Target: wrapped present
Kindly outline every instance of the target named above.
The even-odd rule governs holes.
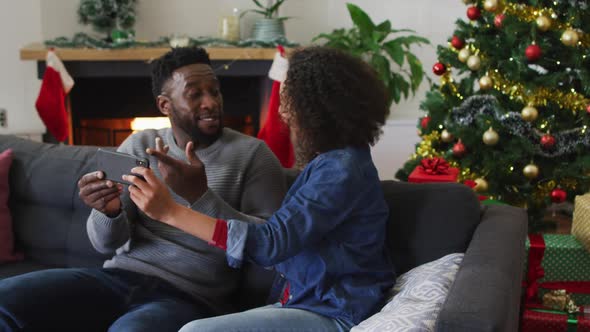
[[[525,265],[525,295],[527,303],[540,301],[546,293],[552,290],[566,290],[575,303],[582,305],[590,305],[590,253],[572,235],[554,234],[529,234],[526,244],[526,249],[528,253]]]
[[[438,182],[456,182],[459,171],[459,168],[450,167],[447,161],[442,158],[434,157],[436,158],[425,158],[421,160],[421,164],[416,167],[410,174],[408,178],[409,182],[417,183]]]
[[[524,309],[521,321],[521,332],[562,332],[570,331],[585,332],[590,332],[590,315],[584,312],[570,314],[566,312],[542,309]]]
[[[577,240],[581,242],[588,251],[590,251],[590,192],[589,194],[581,195],[575,197],[575,202],[574,207],[572,227],[571,233]]]

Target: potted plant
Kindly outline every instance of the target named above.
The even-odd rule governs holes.
[[[259,9],[252,9],[244,11],[240,16],[241,17],[246,14],[251,12],[261,14],[263,17],[255,21],[252,38],[259,41],[270,42],[274,41],[280,38],[284,38],[285,36],[284,21],[289,17],[278,17],[278,13],[280,6],[287,0],[268,1],[267,5],[261,4],[260,0],[252,0]]]
[[[106,33],[105,41],[110,42],[117,42],[126,40],[133,37],[134,33],[132,29],[135,23],[136,17],[136,12],[135,8],[138,0],[81,0],[77,11],[80,24],[90,24],[94,30],[100,33]]]
[[[405,29],[400,30],[392,29],[391,21],[387,20],[375,25],[370,17],[360,8],[353,4],[347,3],[347,7],[354,26],[349,29],[336,29],[329,33],[323,33],[315,37],[312,41],[325,40],[324,45],[344,50],[362,58],[374,68],[387,87],[390,95],[389,103],[399,103],[402,97],[407,98],[410,92],[414,95],[425,76],[430,81],[423,71],[423,67],[420,61],[410,50],[411,45],[430,44],[428,39],[415,35],[413,30]],[[397,65],[398,70],[392,70],[391,64]],[[401,33],[405,35],[393,36]]]

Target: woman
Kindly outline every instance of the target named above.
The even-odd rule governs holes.
[[[395,277],[385,249],[385,239],[388,210],[370,152],[370,145],[375,143],[388,114],[387,95],[384,86],[370,67],[359,59],[333,49],[317,47],[294,50],[289,60],[289,68],[281,93],[281,116],[291,130],[296,153],[297,165],[303,169],[286,196],[280,209],[265,224],[253,224],[238,220],[218,220],[173,202],[165,185],[146,168],[136,168],[131,171],[143,176],[145,181],[133,176],[124,177],[135,185],[129,188],[132,200],[150,217],[180,229],[227,251],[228,264],[238,268],[245,258],[263,266],[273,266],[282,276],[283,297],[276,304],[239,313],[194,321],[184,326],[181,331],[271,331],[286,327],[291,331],[347,331],[380,308],[384,299],[384,292],[392,286]],[[186,146],[187,156],[193,165],[199,165],[190,142]],[[150,152],[160,158],[166,150],[158,149]]]

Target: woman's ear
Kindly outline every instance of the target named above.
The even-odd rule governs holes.
[[[170,114],[171,108],[171,101],[169,97],[165,95],[161,94],[157,96],[156,101],[157,106],[161,113],[167,116]]]

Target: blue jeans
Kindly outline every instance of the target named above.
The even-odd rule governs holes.
[[[289,308],[285,308],[278,304],[262,307],[238,313],[197,320],[187,324],[178,332],[247,332],[284,331],[295,332],[299,331],[312,332],[342,332],[349,331],[353,326],[343,321],[323,316],[307,310]]]
[[[128,271],[116,269],[87,268],[89,269],[56,269],[39,271],[0,280],[0,332],[9,331],[156,331],[169,331],[174,332],[191,320],[210,317],[211,313],[207,306],[194,301],[187,295],[161,279]]]

